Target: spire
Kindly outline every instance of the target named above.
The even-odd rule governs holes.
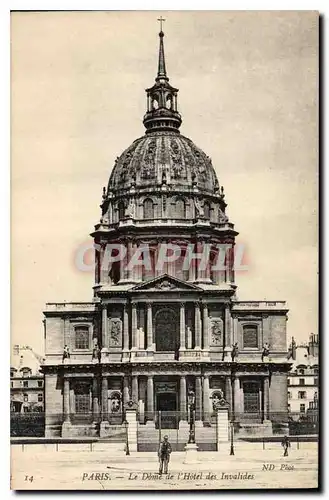
[[[169,80],[166,73],[165,59],[164,50],[164,41],[163,43],[164,34],[162,30],[161,30],[159,34],[160,42],[159,49],[158,70],[156,81],[163,79],[168,81]]]
[[[178,90],[170,85],[166,70],[163,39],[164,35],[162,28],[162,23],[166,20],[161,17],[157,20],[160,22],[160,28],[159,37],[160,41],[159,46],[158,71],[155,80],[155,84],[150,88],[146,89],[147,97],[147,110],[144,116],[143,121],[147,133],[162,130],[169,130],[179,133],[179,128],[182,122],[181,117],[177,109],[177,96]]]

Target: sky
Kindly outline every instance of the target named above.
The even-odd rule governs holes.
[[[172,11],[160,13],[167,19],[164,23],[166,65],[171,84],[179,89],[178,104],[183,120],[180,133],[190,138],[210,156],[219,179],[225,190],[228,216],[238,232],[237,243],[244,245],[248,270],[236,274],[238,300],[287,300],[288,311],[287,338],[293,336],[300,342],[307,341],[310,332],[318,333],[318,20],[317,12],[305,11],[218,11],[206,12]],[[106,185],[116,157],[144,132],[142,118],[146,110],[145,89],[153,84],[157,68],[159,12],[17,12],[11,14],[11,210],[12,344],[29,344],[39,353],[44,353],[42,318],[46,302],[87,301],[92,299],[93,273],[79,271],[74,264],[77,251],[91,240],[89,234],[99,220],[102,187]]]

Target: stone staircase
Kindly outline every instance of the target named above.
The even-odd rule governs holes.
[[[137,450],[141,452],[148,451],[157,452],[159,444],[159,430],[154,428],[152,424],[148,423],[144,425],[139,424],[137,431]],[[199,451],[216,451],[217,447],[216,442],[216,426],[208,427],[201,426],[196,425],[195,434],[196,441]],[[189,428],[187,425],[178,429],[169,429],[161,428],[161,438],[162,440],[164,435],[167,435],[172,446],[173,451],[184,451],[186,443],[188,442],[189,432]]]

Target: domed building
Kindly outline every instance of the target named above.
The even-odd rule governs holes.
[[[170,84],[165,65],[164,34],[160,31],[158,69],[154,85],[146,90],[147,104],[143,120],[145,134],[133,142],[115,161],[107,187],[103,188],[100,219],[92,234],[95,245],[95,282],[92,301],[88,303],[48,303],[45,312],[46,363],[44,367],[46,400],[46,436],[70,435],[111,436],[123,425],[125,409],[129,404],[137,409],[139,450],[144,442],[157,442],[157,427],[176,430],[178,447],[188,440],[188,394],[194,397],[197,443],[214,442],[216,433],[214,401],[224,398],[229,407],[230,417],[240,435],[259,432],[271,434],[275,429],[284,432],[287,419],[287,374],[286,329],[287,309],[284,301],[261,302],[257,301],[241,302],[237,300],[234,273],[235,238],[238,234],[227,216],[225,196],[209,156],[180,132],[182,121],[178,104],[178,89]]]

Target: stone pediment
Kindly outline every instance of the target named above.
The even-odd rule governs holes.
[[[139,284],[132,288],[132,291],[149,291],[149,290],[162,292],[161,291],[190,291],[202,291],[201,288],[193,284],[186,282],[165,274],[156,278],[143,283]]]

